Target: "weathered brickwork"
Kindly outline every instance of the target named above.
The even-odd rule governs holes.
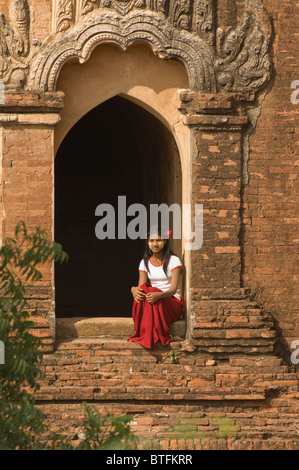
[[[182,104],[181,112],[186,114],[185,119],[188,124],[194,127],[194,131],[198,152],[192,163],[193,185],[193,198],[194,204],[203,204],[203,233],[204,245],[202,249],[192,253],[193,266],[195,278],[201,281],[195,283],[195,288],[204,291],[213,288],[240,287],[240,277],[241,261],[239,236],[241,227],[240,210],[241,198],[240,200],[242,171],[241,150],[242,128],[247,122],[247,116],[243,114],[237,105],[239,97],[222,95],[221,98],[207,95],[196,95],[181,93]]]
[[[182,63],[189,82],[188,89],[176,88],[176,110],[162,118],[178,143],[177,156],[191,141],[188,159],[182,159],[182,178],[178,179],[183,200],[189,193],[192,204],[203,204],[203,247],[186,255],[185,285],[187,289],[186,337],[171,344],[178,357],[177,362],[171,361],[170,348],[148,351],[122,337],[69,338],[56,335],[54,266],[48,264],[42,268],[43,281],[27,287],[31,313],[35,323],[34,332],[44,340],[43,378],[37,400],[53,430],[59,430],[78,442],[80,438],[81,401],[85,400],[104,413],[132,413],[132,429],[141,438],[140,447],[171,449],[298,449],[298,366],[291,361],[292,341],[299,339],[298,292],[298,128],[299,93],[294,95],[298,60],[297,33],[298,7],[293,1],[261,0],[205,2],[185,2],[179,9],[177,0],[167,2],[77,1],[59,3],[54,0],[0,0],[1,26],[8,34],[0,35],[2,51],[0,76],[1,238],[12,235],[17,222],[24,219],[29,229],[41,225],[53,239],[55,224],[55,134],[67,100],[78,100],[78,96],[67,96],[56,87],[60,71],[68,61],[86,65],[96,46],[112,44],[125,53],[131,45],[141,41],[151,48],[160,60],[173,59]],[[145,108],[159,113],[147,98],[140,73],[140,96],[135,82],[127,92],[134,103],[143,103]],[[170,141],[160,124],[159,139],[165,149]],[[229,434],[221,434],[221,419],[230,420]],[[150,98],[159,101],[161,90],[155,83]],[[152,118],[148,141],[155,139],[155,122]],[[168,173],[165,161],[160,166],[163,177]],[[136,145],[144,145],[135,128]],[[180,425],[187,425],[188,432],[182,435]],[[189,130],[188,139],[181,128]],[[67,10],[67,3],[72,3],[73,9]],[[133,106],[125,110],[133,115]],[[127,151],[121,158],[129,160]],[[129,184],[134,198],[134,185]],[[116,139],[125,134],[116,132]],[[168,104],[163,101],[159,110]],[[164,157],[156,156],[156,163]]]
[[[285,343],[289,345],[299,337],[298,294],[299,290],[298,279],[298,225],[298,172],[298,118],[299,104],[292,104],[291,96],[294,91],[291,87],[292,82],[298,79],[298,28],[296,24],[298,16],[298,5],[292,1],[281,2],[265,0],[265,4],[272,17],[275,30],[273,37],[273,46],[275,73],[264,97],[261,101],[260,113],[255,130],[251,133],[249,138],[250,150],[248,165],[248,183],[244,188],[244,231],[242,235],[244,242],[244,284],[259,292],[259,298],[270,311],[279,323]]]
[[[49,237],[53,237],[53,185],[54,181],[53,164],[53,126],[58,121],[55,112],[61,108],[61,100],[59,96],[48,95],[42,97],[38,94],[7,93],[5,103],[2,107],[1,124],[2,173],[1,186],[2,209],[1,236],[14,236],[15,227],[19,221],[24,220],[29,231],[39,226],[48,233]],[[53,276],[53,266],[48,263],[40,268],[43,277],[40,282],[26,286],[31,314],[36,318],[36,333],[44,339],[44,347],[45,351],[53,350],[55,328],[54,323],[54,293],[52,284]]]
[[[104,414],[132,414],[131,429],[139,438],[140,448],[185,449],[298,449],[298,383],[296,374],[291,372],[281,359],[270,355],[255,355],[251,357],[245,355],[231,354],[229,359],[212,360],[209,354],[204,353],[194,354],[184,342],[179,343],[173,342],[169,348],[157,348],[150,352],[136,345],[117,338],[72,339],[60,338],[55,353],[44,358],[44,377],[41,389],[37,396],[38,404],[47,416],[50,427],[78,442],[82,436],[82,410],[80,402],[85,401]],[[171,348],[175,353],[178,360],[173,361],[170,355]]]

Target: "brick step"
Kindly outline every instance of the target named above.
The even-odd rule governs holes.
[[[90,338],[60,339],[57,343],[55,352],[44,357],[43,368],[45,375],[41,382],[41,388],[37,395],[37,400],[187,400],[264,400],[269,390],[289,390],[298,391],[298,380],[295,374],[288,373],[286,368],[279,359],[270,357],[267,365],[267,358],[256,358],[250,362],[248,371],[244,366],[244,358],[234,359],[234,363],[230,364],[212,360],[205,356],[198,354],[197,360],[183,349],[180,342],[174,342],[168,347],[157,346],[154,350],[148,350],[135,343],[113,338]],[[178,360],[172,360],[171,349],[178,356]]]
[[[197,369],[203,366],[210,365],[215,368],[216,364],[223,370],[236,371],[250,370],[259,371],[281,371],[286,372],[288,368],[281,358],[271,355],[254,355],[248,356],[244,355],[244,351],[240,354],[233,354],[227,359],[213,359],[210,354],[202,353],[196,345],[190,343],[186,340],[179,341],[178,338],[168,346],[156,345],[154,349],[149,350],[136,343],[128,341],[127,338],[111,337],[82,337],[78,338],[62,337],[56,340],[55,353],[45,355],[44,361],[47,364],[54,361],[54,364],[66,364],[76,363],[77,359],[86,357],[90,363],[108,364],[113,363],[117,364],[127,362],[143,364],[142,367],[151,367],[152,363],[174,365],[170,353],[172,349],[178,357],[180,364],[186,366],[193,366]]]
[[[220,355],[228,357],[232,354],[236,354],[257,355],[270,354],[274,352],[278,341],[277,331],[273,319],[269,313],[260,308],[257,303],[247,298],[240,300],[219,299],[214,301],[208,300],[197,301],[197,307],[198,313],[195,319],[193,335],[194,343],[201,352],[207,352],[219,357]]]
[[[135,333],[133,321],[131,317],[75,317],[71,318],[56,318],[56,333],[58,337],[71,337],[75,338],[84,337],[99,337],[103,336],[122,337],[126,336],[128,337]],[[180,320],[170,325],[170,334],[174,336],[179,336],[183,338],[185,335],[186,324],[184,320]]]
[[[213,354],[216,356],[217,354],[228,357],[232,354],[238,353],[251,354],[269,354],[275,350],[275,345],[266,341],[262,340],[249,340],[245,342],[241,340],[219,340],[209,339],[211,340],[205,339],[207,340],[194,341],[199,350]]]

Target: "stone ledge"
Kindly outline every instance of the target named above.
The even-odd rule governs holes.
[[[93,318],[79,317],[75,317],[71,318],[56,318],[56,333],[58,337],[70,337],[74,338],[83,337],[113,336],[116,337],[131,336],[135,332],[132,318],[120,317],[97,317]],[[172,324],[170,328],[170,335],[177,336],[184,338],[185,334],[186,325],[184,320],[180,320]]]

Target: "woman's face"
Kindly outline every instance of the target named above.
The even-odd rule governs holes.
[[[152,252],[154,253],[158,253],[162,251],[166,243],[166,241],[162,239],[160,235],[155,234],[151,234],[149,237],[148,242],[149,247]]]

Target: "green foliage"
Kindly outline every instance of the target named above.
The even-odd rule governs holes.
[[[85,437],[81,442],[78,447],[79,450],[95,450],[99,449],[106,450],[116,450],[136,449],[138,440],[137,437],[132,434],[130,428],[129,423],[132,419],[132,416],[127,415],[123,416],[113,416],[103,417],[85,403],[82,404],[85,410],[85,416],[83,424],[85,431]]]
[[[0,338],[4,345],[5,351],[5,364],[0,365],[0,447],[11,449],[28,449],[37,445],[36,437],[43,429],[43,415],[34,405],[33,393],[39,388],[38,382],[41,372],[39,368],[42,358],[41,347],[41,340],[29,332],[34,325],[29,319],[28,307],[25,295],[25,283],[38,281],[42,277],[37,265],[51,259],[62,262],[67,259],[67,255],[62,250],[61,245],[48,240],[45,232],[38,227],[33,234],[28,234],[24,223],[20,222],[17,226],[15,232],[15,238],[8,238],[4,240],[0,253]]]
[[[48,433],[47,440],[47,444],[43,444],[43,449],[50,450],[123,450],[136,449],[139,439],[131,432],[129,423],[132,419],[131,415],[119,416],[108,416],[104,417],[86,403],[84,401],[81,406],[84,408],[84,418],[82,424],[82,433],[83,437],[78,445],[73,445],[66,437],[53,433]]]
[[[170,358],[173,363],[177,363],[179,360],[179,358],[173,350],[174,349],[171,349],[169,354]]]
[[[45,449],[74,449],[71,443],[65,438],[49,431],[44,424],[45,415],[35,406],[34,394],[39,388],[39,380],[42,375],[40,368],[42,362],[41,341],[30,332],[34,324],[29,320],[28,306],[25,286],[41,280],[42,276],[37,266],[51,260],[62,263],[68,259],[60,244],[48,240],[46,232],[38,228],[31,234],[28,234],[25,224],[21,221],[17,226],[15,232],[15,238],[6,238],[0,251],[0,340],[4,343],[5,353],[5,364],[0,364],[0,449],[12,450]],[[131,432],[128,424],[132,417],[115,417],[103,418],[84,403],[85,415],[83,426],[85,436],[78,448],[83,449],[118,448],[125,448],[136,445],[136,439]]]

